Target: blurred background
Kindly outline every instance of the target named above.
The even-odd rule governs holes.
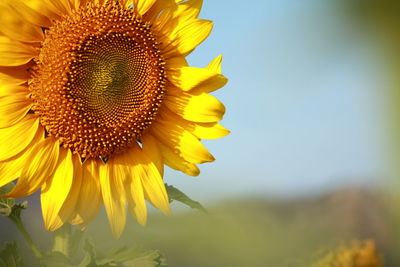
[[[174,202],[172,214],[167,217],[154,210],[150,216],[148,226],[143,228],[131,219],[121,240],[114,241],[103,212],[88,228],[88,234],[104,250],[120,245],[139,244],[148,249],[159,249],[165,256],[170,266],[265,266],[269,267],[292,266],[307,266],[336,246],[354,240],[370,239],[374,241],[387,266],[400,267],[400,257],[397,250],[400,246],[400,214],[398,197],[399,183],[399,132],[400,44],[400,1],[388,0],[257,0],[253,1],[225,0],[204,0],[201,17],[215,21],[214,32],[189,58],[190,65],[203,67],[220,53],[224,55],[223,72],[229,79],[229,84],[214,94],[227,106],[227,113],[222,124],[233,132],[221,140],[203,141],[217,159],[214,163],[201,166],[202,173],[196,179],[170,170],[166,171],[165,180],[204,205],[210,214],[205,214]],[[50,246],[50,234],[43,234],[38,195],[29,199],[31,207],[23,213],[34,236],[41,238],[42,246]],[[19,234],[3,230],[2,239],[12,239]],[[12,229],[11,225],[2,217],[0,221],[3,229]]]

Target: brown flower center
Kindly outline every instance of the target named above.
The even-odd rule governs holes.
[[[164,63],[149,24],[145,23],[130,9],[125,9],[115,3],[102,6],[89,5],[54,23],[53,27],[46,31],[46,38],[42,45],[40,54],[36,61],[37,65],[34,69],[30,87],[35,104],[33,108],[49,135],[56,136],[64,147],[69,148],[74,152],[79,153],[82,158],[95,157],[108,158],[111,154],[123,151],[139,140],[142,133],[154,120],[162,101],[166,79]]]

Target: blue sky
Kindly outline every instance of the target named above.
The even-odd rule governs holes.
[[[348,184],[376,184],[385,174],[385,152],[383,148],[384,128],[381,87],[382,81],[381,69],[369,46],[346,23],[344,18],[329,6],[329,1],[306,0],[281,0],[251,1],[205,0],[201,17],[215,21],[214,33],[189,58],[190,65],[204,66],[218,54],[224,54],[223,72],[230,80],[228,85],[214,94],[227,105],[227,113],[222,123],[233,132],[229,137],[204,142],[217,159],[214,163],[201,165],[201,176],[194,178],[172,171],[166,171],[166,181],[182,189],[190,195],[202,201],[242,195],[290,196],[320,192]]]

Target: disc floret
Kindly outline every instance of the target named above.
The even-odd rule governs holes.
[[[40,49],[40,55],[35,59],[37,64],[33,71],[30,88],[34,102],[33,111],[40,116],[40,121],[50,136],[55,136],[65,148],[69,148],[83,158],[95,157],[108,158],[114,153],[124,151],[138,141],[143,132],[156,117],[164,95],[166,79],[165,65],[149,23],[144,22],[130,9],[125,9],[116,3],[111,5],[99,6],[90,4],[55,22],[53,26],[44,33],[46,37]]]

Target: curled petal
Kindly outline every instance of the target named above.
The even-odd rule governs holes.
[[[161,120],[156,121],[158,122],[152,125],[151,131],[152,135],[156,136],[158,140],[171,149],[174,153],[178,155],[187,161],[193,163],[198,163],[211,162],[215,160],[214,158],[208,151],[200,141],[188,131],[184,130],[183,128],[176,125],[172,125],[168,123],[161,122]]]
[[[196,95],[186,92],[176,93],[172,90],[170,90],[166,99],[165,100],[165,105],[171,110],[180,116],[187,120],[197,122],[206,123],[210,123],[219,121],[222,119],[225,112],[225,106],[218,100],[215,97],[205,93],[203,93]]]

